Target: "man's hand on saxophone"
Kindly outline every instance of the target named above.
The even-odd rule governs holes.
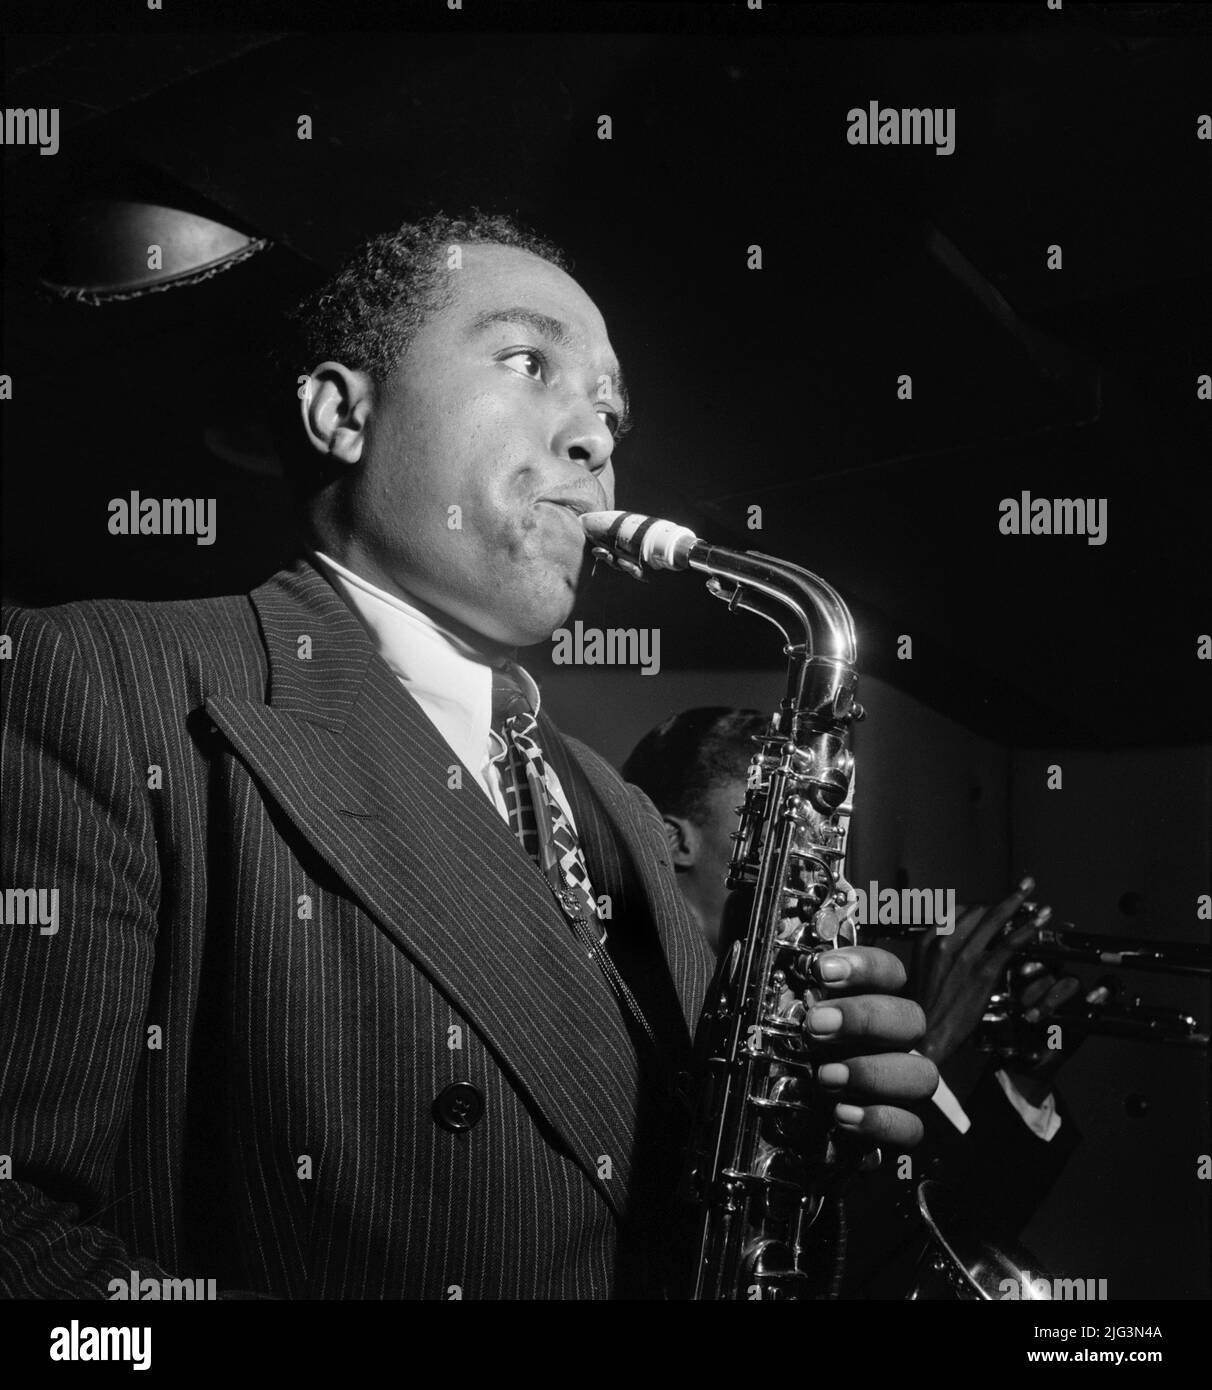
[[[924,1133],[922,1121],[907,1106],[928,1101],[938,1086],[938,1068],[927,1058],[907,1051],[926,1033],[926,1018],[918,1003],[895,995],[906,983],[905,969],[897,957],[877,947],[850,947],[825,953],[816,963],[820,986],[810,994],[815,1000],[805,1013],[804,1035],[827,1047],[831,1058],[821,1066],[816,1078],[824,1088],[837,1094],[836,1121],[841,1128],[874,1143],[901,1150],[918,1145]]]

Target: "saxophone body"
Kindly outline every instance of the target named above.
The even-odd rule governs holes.
[[[684,1292],[695,1299],[806,1299],[830,1296],[843,1241],[834,1197],[862,1161],[860,1146],[832,1126],[833,1101],[818,1087],[816,1046],[802,1031],[808,991],[816,987],[815,964],[823,952],[857,942],[856,896],[844,873],[854,774],[849,730],[863,713],[856,701],[855,638],[851,615],[837,592],[818,576],[774,557],[711,546],[672,523],[627,513],[592,513],[582,518],[595,558],[640,578],[647,569],[696,569],[707,576],[707,589],[733,609],[764,617],[783,633],[787,687],[752,758],[726,885],[750,903],[745,918],[726,925],[717,968],[696,1033],[697,1097],[683,1186],[694,1219],[694,1263]]]

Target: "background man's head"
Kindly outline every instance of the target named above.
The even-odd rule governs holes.
[[[724,884],[733,842],[729,839],[737,824],[736,808],[744,800],[748,763],[756,750],[753,737],[764,732],[770,720],[756,711],[705,706],[670,717],[646,735],[630,754],[622,769],[625,779],[641,787],[661,811],[680,888],[689,907],[713,947],[717,944],[722,911],[728,895]]]
[[[290,315],[300,384],[298,410],[305,447],[301,479],[311,536],[319,547],[372,581],[438,615],[489,652],[543,640],[569,616],[585,551],[578,513],[613,506],[612,445],[627,421],[623,382],[602,317],[555,247],[501,216],[434,217],[367,240],[329,282],[303,300]]]

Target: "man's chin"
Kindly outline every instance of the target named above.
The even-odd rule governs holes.
[[[532,647],[549,642],[554,632],[566,622],[574,607],[574,595],[569,591],[556,602],[538,604],[536,593],[519,594],[517,603],[507,606],[502,603],[503,595],[498,593],[496,605],[476,611],[468,607],[463,609],[456,621],[453,614],[444,615],[441,621],[454,634],[490,655],[497,655],[515,648]]]
[[[528,613],[523,619],[515,620],[514,625],[518,635],[515,639],[515,645],[519,647],[528,647],[548,642],[556,631],[566,624],[573,610],[572,596],[570,593],[569,602],[540,613]]]
[[[501,612],[502,625],[514,631],[516,646],[532,646],[549,641],[554,632],[566,624],[575,607],[581,564],[573,571],[560,563],[533,577],[533,581],[513,596],[516,600],[510,612]]]
[[[431,600],[422,599],[414,592],[403,596],[431,614],[440,624],[471,645],[493,655],[514,648],[535,646],[549,641],[553,632],[564,624],[572,613],[576,599],[575,576],[562,568],[530,576],[529,584],[512,575],[504,582],[499,579],[494,592],[467,592],[457,604],[436,593]]]

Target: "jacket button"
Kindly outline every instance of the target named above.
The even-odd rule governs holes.
[[[436,1097],[433,1103],[434,1119],[445,1128],[453,1132],[463,1132],[471,1129],[482,1117],[485,1106],[484,1096],[477,1087],[467,1082],[456,1082],[443,1089]]]

